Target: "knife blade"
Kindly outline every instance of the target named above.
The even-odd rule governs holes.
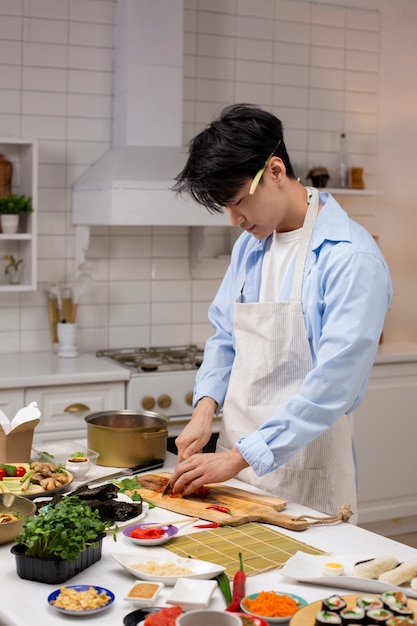
[[[163,467],[164,463],[164,459],[153,459],[128,468],[125,468],[119,471],[96,478],[81,484],[75,489],[90,487],[94,485],[99,484],[117,478],[121,478],[135,475],[139,473],[156,469]]]

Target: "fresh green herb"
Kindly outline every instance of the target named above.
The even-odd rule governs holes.
[[[71,455],[71,458],[85,458],[85,454],[81,452],[76,452]]]
[[[127,478],[123,479],[119,482],[114,483],[119,487],[119,493],[124,493],[129,492],[128,494],[132,501],[142,501],[143,499],[139,492],[142,487],[138,476],[136,475],[132,478]],[[149,509],[155,508],[155,505],[149,502],[148,501]]]
[[[45,451],[43,451],[38,453],[38,461],[41,462],[53,462],[54,458],[55,459],[54,455]]]
[[[0,464],[0,468],[3,468],[6,472],[8,476],[14,476],[16,473],[16,466],[14,465],[4,464]]]
[[[89,545],[96,546],[101,534],[105,531],[107,525],[101,521],[98,511],[92,509],[75,496],[67,496],[53,505],[41,509],[37,515],[28,517],[24,523],[22,532],[16,539],[17,543],[25,545],[27,555],[44,559],[49,558],[64,560],[75,560]]]

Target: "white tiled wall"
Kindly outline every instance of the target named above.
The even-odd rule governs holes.
[[[353,164],[364,167],[367,188],[377,186],[376,142],[378,130],[379,51],[380,19],[377,0],[326,1],[289,0],[185,0],[184,107],[184,141],[188,141],[224,105],[236,101],[254,102],[270,109],[284,121],[287,143],[299,176],[304,178],[309,168],[317,163],[327,166],[334,178],[339,132],[346,130]],[[71,184],[110,147],[113,85],[113,45],[115,0],[0,0],[0,136],[39,138],[39,289],[35,294],[0,294],[0,352],[50,350],[50,340],[45,289],[50,282],[70,282],[73,274],[73,231],[71,223]],[[188,228],[93,228],[92,233],[84,269],[93,275],[92,289],[80,302],[78,319],[80,348],[85,350],[132,345],[202,343],[211,331],[207,321],[207,307],[216,290],[227,263],[230,235],[227,228],[207,228],[202,264],[193,277],[190,270],[190,233]]]

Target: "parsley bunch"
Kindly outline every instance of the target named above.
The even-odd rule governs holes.
[[[66,496],[53,506],[49,505],[41,510],[38,514],[27,518],[24,524],[22,532],[16,539],[17,543],[26,545],[26,555],[44,559],[49,558],[63,560],[75,560],[88,546],[96,544],[107,526],[100,519],[98,511],[92,509],[75,496]]]

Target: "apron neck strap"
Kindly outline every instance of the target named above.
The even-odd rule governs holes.
[[[319,198],[317,189],[312,187],[305,187],[308,195],[308,207],[304,221],[297,254],[291,297],[291,301],[301,301],[302,295],[302,286],[306,259],[310,240],[318,210]]]

